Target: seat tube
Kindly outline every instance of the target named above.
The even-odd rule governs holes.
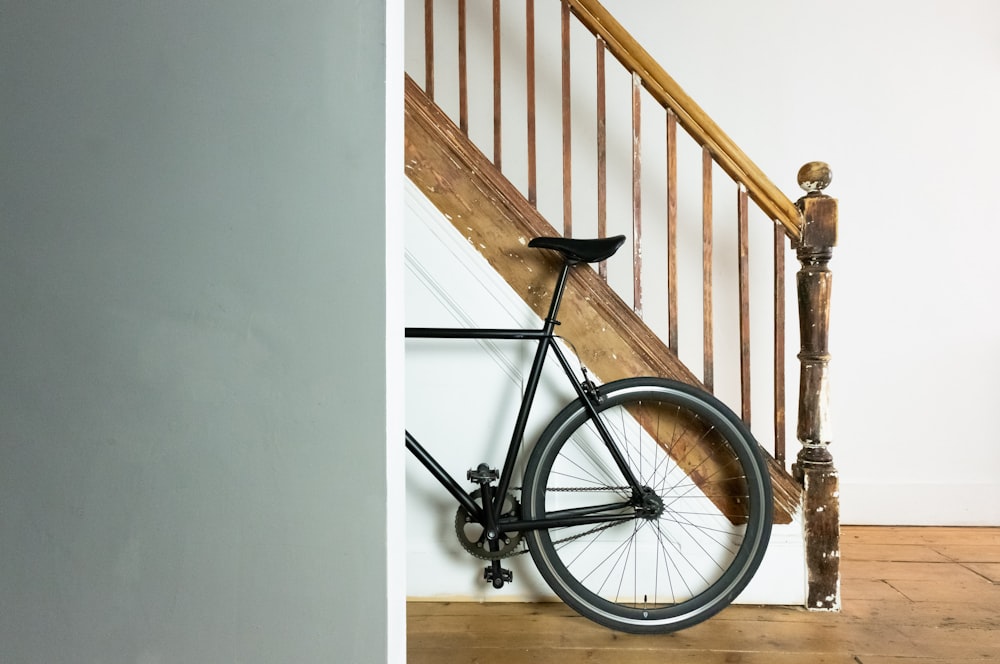
[[[575,263],[567,260],[563,265],[554,288],[549,310],[544,323],[543,336],[538,343],[512,436],[498,485],[498,497],[493,508],[497,514],[510,485],[514,464],[522,444],[529,414],[537,389],[548,350],[550,345],[555,348],[553,341],[554,328],[559,323],[556,317],[566,285],[569,271]]]
[[[514,467],[523,440],[527,422],[540,379],[546,356],[550,345],[554,346],[550,332],[544,337],[539,339],[531,369],[526,383],[524,387],[524,392],[504,463],[498,485],[498,498],[495,511],[499,517],[499,507],[510,485]]]
[[[553,295],[545,322],[545,329],[547,333],[552,333],[556,324],[558,324],[557,316],[561,301],[566,285],[570,269],[576,264],[567,260],[564,263],[554,288]]]

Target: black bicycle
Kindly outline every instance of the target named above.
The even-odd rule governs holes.
[[[527,340],[538,343],[504,463],[499,471],[484,463],[467,473],[476,488],[467,492],[407,430],[405,445],[457,501],[456,532],[466,551],[489,561],[484,576],[496,589],[513,580],[511,572],[500,565],[503,558],[523,552],[520,545],[523,539],[538,569],[557,596],[585,617],[610,628],[633,633],[671,632],[704,621],[728,605],[749,582],[763,557],[771,529],[772,497],[770,478],[756,441],[739,418],[714,396],[682,382],[652,377],[623,379],[597,386],[580,365],[580,379],[556,340],[557,314],[570,270],[579,264],[600,262],[612,256],[624,242],[624,236],[589,240],[542,237],[533,239],[528,246],[557,251],[564,259],[542,329],[406,328],[409,338]],[[578,396],[549,423],[531,452],[520,487],[511,486],[528,418],[548,351],[552,351]]]

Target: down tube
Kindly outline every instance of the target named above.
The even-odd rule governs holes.
[[[406,430],[406,447],[460,504],[465,508],[468,513],[478,520],[482,518],[481,509],[454,479],[437,461],[410,433]]]

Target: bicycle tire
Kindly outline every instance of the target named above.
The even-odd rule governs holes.
[[[627,520],[606,524],[530,530],[526,536],[535,565],[555,593],[580,614],[607,627],[630,633],[674,632],[706,620],[729,604],[749,582],[764,556],[772,524],[771,480],[756,442],[741,420],[715,397],[686,384],[659,378],[634,378],[612,382],[598,389],[598,413],[642,486],[651,488],[661,503],[647,502],[644,517],[635,506],[615,511]],[[542,519],[554,511],[608,504],[612,496],[629,500],[632,493],[579,398],[561,411],[543,432],[526,466],[521,506],[527,519]]]

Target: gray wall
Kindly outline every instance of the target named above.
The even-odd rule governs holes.
[[[385,84],[385,4],[288,1],[89,2],[0,0],[0,539],[0,662],[27,662],[365,662],[386,660],[386,423]]]

